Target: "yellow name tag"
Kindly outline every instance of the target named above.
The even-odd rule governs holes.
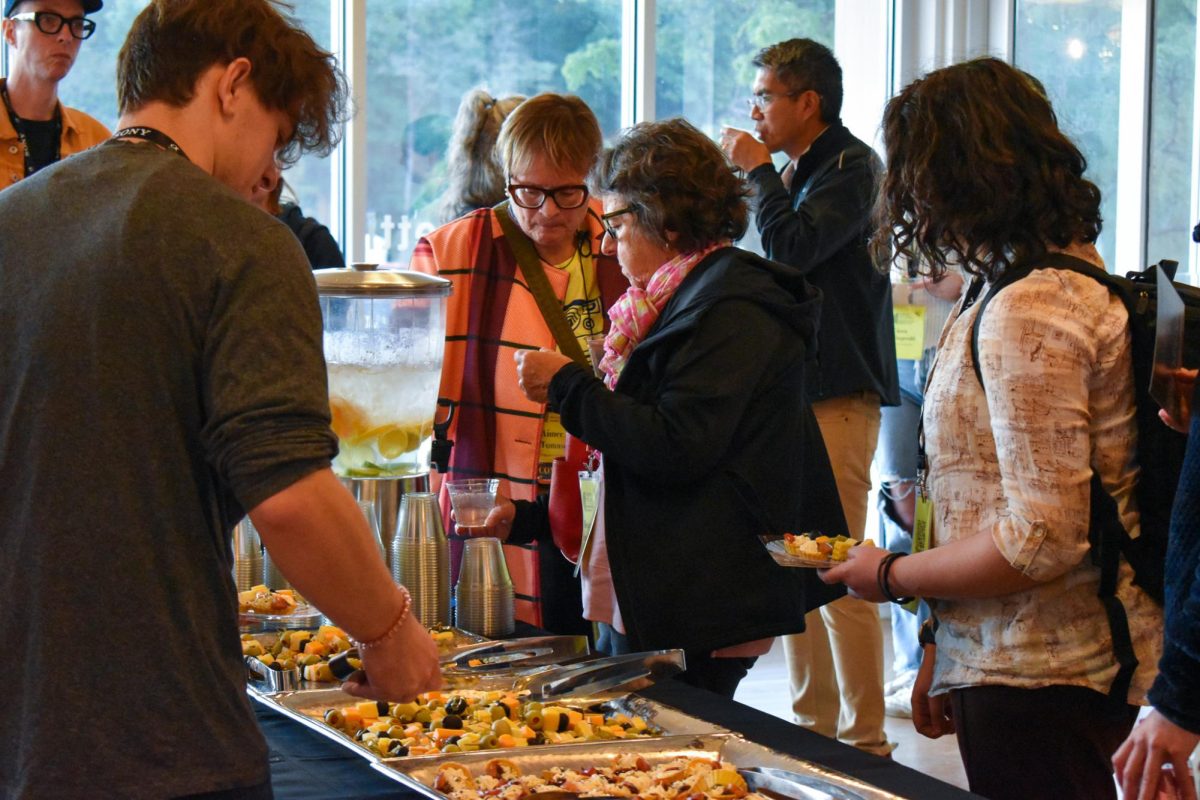
[[[927,550],[932,546],[933,512],[933,503],[922,491],[917,491],[913,530],[913,541],[912,552],[917,553]],[[915,597],[912,601],[903,605],[904,609],[912,613],[917,613],[920,599]]]
[[[925,314],[926,310],[925,306],[903,305],[897,305],[893,307],[894,317],[894,328],[896,352],[897,359],[921,360],[924,350],[925,326]]]

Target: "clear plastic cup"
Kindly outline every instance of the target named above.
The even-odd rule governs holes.
[[[448,481],[447,486],[456,522],[456,527],[460,529],[484,527],[488,515],[495,504],[499,480],[492,478],[490,479],[468,479]]]

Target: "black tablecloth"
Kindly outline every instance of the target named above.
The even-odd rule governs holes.
[[[961,800],[978,797],[884,758],[867,754],[736,702],[670,679],[640,694],[739,733],[752,740],[782,752],[840,771],[899,795],[920,800]],[[285,716],[260,706],[256,709],[258,721],[270,748],[272,781],[276,800],[311,800],[373,798],[416,800],[422,796],[372,770],[367,760]]]

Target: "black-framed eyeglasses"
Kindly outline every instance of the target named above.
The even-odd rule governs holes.
[[[617,236],[616,230],[612,227],[609,221],[613,218],[636,211],[637,205],[630,205],[601,215],[600,219],[606,234],[616,240]]]
[[[745,101],[749,109],[763,111],[776,100],[782,97],[794,97],[804,93],[805,90],[800,90],[779,94],[763,91],[754,93]]]
[[[36,12],[26,12],[10,16],[11,20],[33,22],[40,32],[50,35],[58,34],[64,25],[67,25],[72,36],[80,40],[86,40],[95,32],[96,22],[83,16],[73,17],[65,17],[57,13],[48,11],[38,11]]]
[[[588,188],[584,185],[567,185],[555,187],[542,187],[518,184],[508,184],[507,189],[509,196],[518,206],[528,209],[537,209],[542,207],[548,197],[552,197],[559,209],[569,210],[581,207],[586,203],[589,195]]]

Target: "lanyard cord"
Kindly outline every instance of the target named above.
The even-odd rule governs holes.
[[[113,140],[130,138],[148,141],[164,149],[175,153],[189,160],[186,154],[171,137],[157,129],[144,126],[130,126],[117,131],[111,136]]]
[[[38,166],[34,163],[23,119],[17,115],[11,103],[8,91],[5,85],[0,84],[0,95],[12,125],[22,146],[23,150],[25,177],[29,177],[38,170]],[[60,105],[56,104],[54,118],[54,138],[55,149],[52,163],[61,159],[62,114]]]

